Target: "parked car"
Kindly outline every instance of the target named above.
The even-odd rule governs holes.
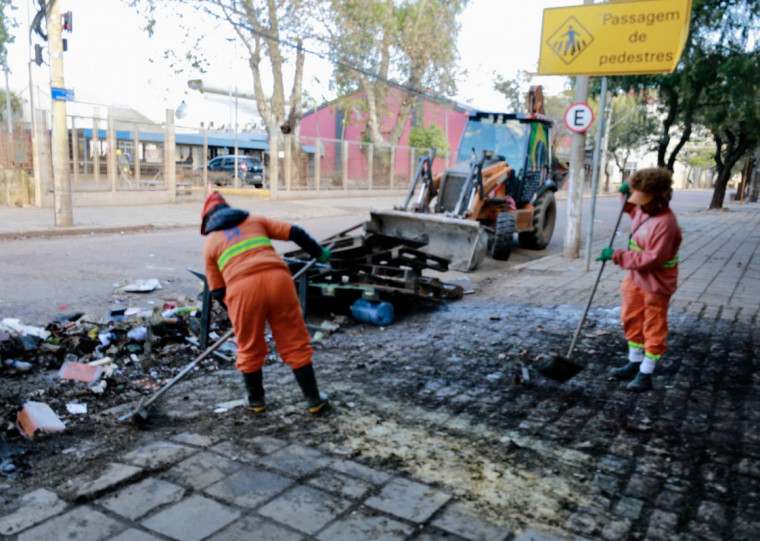
[[[208,181],[219,186],[234,185],[235,155],[225,155],[216,157],[208,162]],[[244,155],[237,155],[238,169],[238,177],[243,185],[252,185],[260,189],[263,184],[263,168],[261,160],[257,157]],[[192,170],[197,176],[202,175],[203,167],[199,165]]]

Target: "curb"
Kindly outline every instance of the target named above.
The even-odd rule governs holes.
[[[145,225],[115,226],[76,226],[62,230],[50,229],[33,231],[6,233],[0,233],[0,241],[5,240],[10,240],[47,237],[58,237],[93,234],[110,234],[142,232],[159,231],[177,229],[184,229],[197,227],[197,224],[185,224],[163,225],[143,224]]]

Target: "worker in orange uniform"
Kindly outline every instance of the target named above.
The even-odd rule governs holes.
[[[633,217],[628,250],[605,248],[597,261],[611,260],[621,268],[629,270],[621,285],[622,300],[621,309],[621,319],[629,347],[627,364],[612,371],[612,376],[625,379],[634,379],[626,386],[630,391],[643,392],[652,388],[651,376],[657,362],[667,350],[666,340],[668,333],[667,313],[670,299],[677,287],[678,271],[678,252],[682,239],[682,234],[674,214],[669,207],[673,175],[665,168],[649,168],[635,172],[628,183],[623,184],[620,190],[628,198],[623,209]]]
[[[331,256],[330,250],[322,247],[299,226],[258,216],[252,216],[245,210],[231,208],[220,194],[215,191],[208,194],[202,212],[201,235],[208,235],[204,249],[206,276],[212,296],[226,305],[238,342],[236,366],[243,374],[245,386],[248,394],[247,409],[259,413],[266,410],[262,371],[268,348],[265,338],[265,326],[268,321],[281,357],[291,368],[308,404],[308,409],[312,414],[322,411],[327,404],[327,395],[319,392],[312,364],[312,349],[291,273],[287,265],[274,250],[270,240],[293,241],[319,262],[327,262]]]

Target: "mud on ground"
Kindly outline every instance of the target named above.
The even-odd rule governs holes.
[[[61,382],[53,370],[4,378],[0,398],[3,414],[1,455],[15,467],[0,480],[6,503],[32,487],[59,486],[118,457],[122,450],[155,434],[191,432],[237,441],[264,434],[313,446],[438,485],[487,511],[493,521],[516,531],[525,525],[594,537],[610,531],[620,517],[610,512],[629,500],[642,501],[639,516],[630,527],[630,538],[644,538],[665,493],[679,498],[676,529],[691,532],[683,538],[723,539],[734,516],[758,511],[759,480],[748,476],[737,477],[733,464],[746,422],[759,414],[746,411],[759,377],[752,358],[758,347],[748,329],[723,329],[683,316],[672,322],[671,348],[679,353],[663,360],[653,393],[633,395],[605,375],[610,367],[625,361],[626,349],[614,307],[593,307],[573,358],[587,366],[581,373],[564,384],[542,377],[535,364],[555,353],[565,353],[584,307],[572,305],[542,305],[540,299],[519,300],[514,292],[506,292],[495,278],[471,285],[478,293],[441,306],[419,306],[387,327],[375,327],[348,320],[335,332],[315,342],[315,368],[322,389],[330,393],[331,409],[319,418],[306,415],[295,381],[287,368],[273,356],[263,370],[269,410],[261,415],[219,405],[243,397],[242,381],[230,363],[215,358],[166,395],[147,430],[116,420],[149,391],[126,376],[97,396],[73,382]],[[64,417],[68,425],[64,432],[28,439],[22,438],[12,425],[12,410],[25,400],[45,401],[60,413],[74,397],[89,404],[89,415]],[[721,523],[693,526],[701,501],[708,499],[730,512]],[[178,347],[165,353],[165,365],[177,371],[192,359],[193,349]],[[708,427],[716,406],[725,419],[716,437]],[[713,353],[730,350],[722,365],[704,363]],[[315,326],[330,316],[309,316]],[[730,489],[743,482],[743,494]]]

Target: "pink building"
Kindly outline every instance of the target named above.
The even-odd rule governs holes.
[[[301,127],[302,142],[307,146],[315,138],[319,137],[322,150],[321,165],[322,171],[340,171],[344,148],[343,141],[348,142],[349,175],[358,176],[368,169],[369,163],[366,153],[362,151],[361,144],[364,139],[366,124],[366,115],[357,109],[350,110],[350,114],[342,107],[342,101],[335,101],[317,108],[305,111]],[[449,165],[455,162],[459,152],[460,142],[471,113],[470,109],[458,104],[442,104],[429,99],[423,98],[414,108],[406,123],[399,142],[400,147],[408,147],[410,129],[414,126],[429,127],[432,123],[438,126],[447,134],[449,145]],[[408,177],[411,168],[415,167],[420,154],[416,152],[414,164],[410,163],[413,154],[404,148],[395,150],[394,160],[396,177],[400,179]],[[400,105],[400,91],[393,89],[388,99],[395,117],[383,119],[381,131],[386,135],[391,129]],[[438,154],[433,166],[434,172],[442,171],[446,166],[443,155]],[[360,92],[349,97],[347,101],[363,97]]]

